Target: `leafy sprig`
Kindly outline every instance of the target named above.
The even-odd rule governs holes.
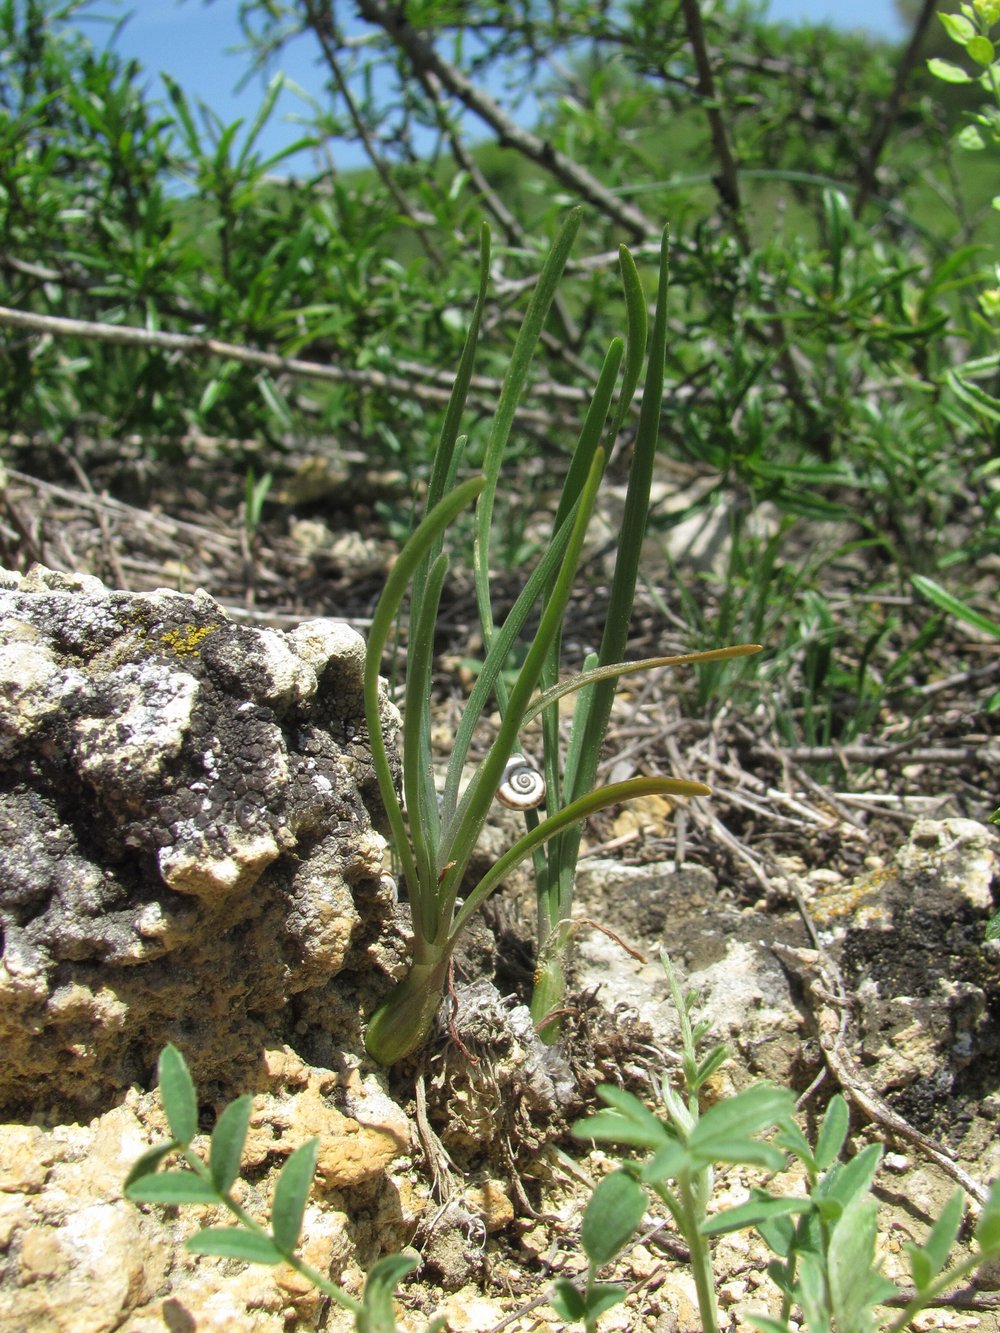
[[[205,1226],[184,1242],[190,1252],[272,1266],[284,1262],[354,1316],[356,1333],[397,1333],[391,1298],[398,1282],[418,1265],[416,1257],[400,1254],[383,1257],[372,1267],[360,1302],[307,1264],[298,1254],[305,1210],[317,1161],[318,1140],[314,1137],[293,1151],[279,1173],[273,1195],[269,1228],[256,1221],[234,1198],[232,1191],[237,1180],[252,1109],[252,1096],[248,1093],[231,1102],[221,1113],[212,1132],[207,1163],[191,1146],[198,1133],[198,1104],[194,1084],[184,1057],[176,1047],[168,1044],[159,1057],[159,1089],[172,1138],[151,1147],[134,1164],[125,1181],[124,1193],[132,1202],[172,1206],[193,1205],[225,1207],[237,1220],[233,1226]],[[173,1154],[182,1158],[184,1168],[165,1170],[160,1169]],[[434,1320],[426,1333],[440,1333],[444,1320]]]
[[[583,1288],[564,1278],[557,1283],[550,1301],[562,1318],[579,1322],[591,1333],[601,1313],[626,1297],[622,1286],[598,1280],[598,1271],[630,1244],[643,1223],[649,1194],[663,1203],[688,1247],[704,1333],[718,1333],[719,1321],[710,1248],[712,1237],[753,1227],[775,1256],[766,1270],[782,1296],[779,1315],[749,1314],[746,1321],[764,1333],[848,1331],[852,1333],[902,1333],[919,1312],[982,1265],[1000,1255],[1000,1181],[994,1183],[974,1230],[975,1252],[951,1261],[965,1207],[963,1190],[955,1191],[923,1244],[906,1243],[914,1289],[904,1294],[881,1273],[877,1257],[877,1206],[871,1190],[883,1149],[875,1143],[846,1158],[850,1110],[839,1093],[830,1100],[812,1145],[793,1118],[794,1098],[790,1091],[761,1082],[700,1111],[698,1092],[727,1056],[719,1044],[698,1055],[705,1028],[691,1023],[692,994],[683,994],[666,956],[664,963],[681,1027],[681,1065],[677,1090],[665,1075],[661,1089],[662,1114],[656,1114],[629,1091],[607,1086],[597,1090],[606,1107],[573,1126],[574,1137],[638,1151],[597,1184],[585,1210],[579,1239],[589,1264]],[[771,1187],[752,1187],[745,1203],[708,1215],[716,1166],[734,1163],[780,1174],[792,1158],[805,1170],[806,1192],[781,1194]],[[889,1320],[880,1311],[890,1299],[904,1309]]]

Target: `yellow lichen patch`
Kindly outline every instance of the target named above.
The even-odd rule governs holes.
[[[200,626],[188,625],[181,628],[170,630],[160,636],[160,643],[171,652],[178,656],[189,656],[197,653],[203,640],[217,629],[217,626]]]
[[[842,919],[850,919],[854,925],[878,926],[887,923],[887,909],[880,890],[899,874],[894,866],[876,867],[846,885],[840,885],[827,889],[815,897],[810,904],[811,915],[818,926],[827,927]]]

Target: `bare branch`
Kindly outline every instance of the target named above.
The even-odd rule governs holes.
[[[750,241],[743,218],[737,166],[720,106],[717,98],[698,0],[681,0],[688,37],[692,50],[698,75],[698,93],[703,100],[719,170],[713,181],[725,211],[730,215],[741,251],[745,256],[751,250]]]
[[[303,360],[230,343],[207,336],[184,334],[37,314],[0,306],[0,324],[36,333],[96,340],[139,348],[164,350],[186,355],[214,356],[277,373],[348,384],[368,389],[376,389],[430,404],[445,404],[449,401],[451,377],[415,363],[406,363],[414,378],[389,375],[374,369],[360,370]],[[585,390],[546,381],[532,386],[532,393],[576,404],[586,403],[588,396]],[[549,426],[564,424],[546,410],[518,409],[518,420]],[[477,375],[474,383],[495,399],[502,389],[502,380]],[[470,406],[483,411],[493,411],[496,402],[469,399]]]
[[[442,58],[433,47],[405,18],[399,9],[393,8],[381,0],[358,0],[358,11],[365,20],[382,28],[390,38],[408,57],[416,70],[432,73],[447,91],[488,124],[498,136],[501,145],[512,148],[533,161],[638,239],[646,238],[655,230],[642,212],[620,199],[583,168],[557,150],[552,144],[521,128],[508,116],[496,101],[477,88],[454,66]]]
[[[319,21],[313,4],[306,1],[306,17],[320,45],[324,59],[346,108],[356,135],[377,174],[403,215],[413,222],[428,256],[438,269],[443,268],[443,259],[440,252],[427,235],[427,229],[434,225],[434,218],[425,212],[416,212],[393,178],[390,168],[378,151],[360,113],[339,63],[333,41],[324,23]]]

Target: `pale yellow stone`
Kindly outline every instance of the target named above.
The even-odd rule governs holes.
[[[487,1180],[482,1185],[472,1187],[466,1191],[464,1197],[466,1205],[471,1212],[481,1219],[488,1234],[501,1230],[514,1219],[513,1205],[501,1182],[496,1180]]]

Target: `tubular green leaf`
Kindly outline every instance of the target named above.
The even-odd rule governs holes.
[[[585,488],[582,494],[565,555],[550,598],[543,611],[538,629],[510,695],[509,706],[492,747],[467,788],[455,816],[456,832],[450,856],[454,863],[447,873],[442,892],[442,913],[446,915],[455,899],[461,880],[493,799],[503,767],[513,748],[522,716],[539,677],[550,644],[562,622],[604,466],[604,450],[598,449],[595,454]]]
[[[490,245],[490,229],[484,222],[480,234],[480,268],[478,293],[433,461],[433,465],[426,498],[426,512],[430,512],[453,484],[462,451],[462,441],[458,434],[473,371],[481,321],[486,299],[489,275]],[[439,535],[415,570],[411,593],[411,621],[419,617],[423,603],[428,571],[442,549],[442,535]]]
[[[366,1050],[375,1061],[386,1066],[393,1064],[421,1046],[426,1041],[442,998],[452,944],[450,940],[442,948],[426,950],[431,956],[428,962],[414,961],[405,977],[394,987],[372,1016],[365,1037]]]
[[[427,498],[428,511],[440,500],[453,481],[456,448],[461,420],[473,371],[480,327],[487,294],[490,260],[490,228],[484,221],[480,234],[480,264],[478,293],[435,454]]]
[[[612,428],[612,442],[621,427],[630,406],[640,375],[647,344],[648,324],[644,294],[636,265],[629,250],[623,246],[619,250],[622,282],[626,309],[627,331],[627,349],[622,386]]]
[[[407,653],[403,740],[403,784],[410,834],[420,885],[436,884],[439,817],[430,746],[430,704],[435,632],[442,587],[448,564],[446,556],[440,553],[431,568],[426,584],[418,618],[411,621]],[[421,914],[419,929],[430,939],[437,934],[436,902],[430,894],[421,894],[413,902],[414,915]]]
[[[705,662],[722,661],[753,654],[762,651],[762,644],[744,644],[674,656],[655,657],[628,662],[620,662],[586,670],[546,691],[529,706],[524,715],[524,723],[529,722],[560,699],[597,681],[614,679],[629,674],[661,668]]]
[[[379,707],[379,684],[382,654],[414,570],[434,541],[454,519],[482,490],[483,478],[474,478],[456,488],[440,501],[420,523],[394,564],[376,608],[369,634],[364,673],[365,712],[373,763],[396,850],[401,862],[412,901],[418,903],[421,893],[434,893],[435,886],[420,884],[382,735]]]
[[[555,521],[556,530],[571,512],[583,488],[609,412],[613,392],[624,350],[622,339],[614,339],[609,347],[564,484]],[[561,804],[562,775],[559,760],[558,715],[543,718],[543,738],[546,788],[549,810]],[[550,645],[540,678],[542,688],[554,686],[558,679],[562,640],[562,629],[560,625]],[[553,865],[542,870],[545,879],[556,872]],[[545,885],[541,883],[539,889],[545,892]]]
[[[582,210],[576,208],[566,219],[546,259],[517,337],[505,378],[483,464],[485,485],[477,507],[477,523],[474,550],[474,566],[478,608],[485,643],[488,648],[494,630],[489,585],[489,558],[494,500],[502,462],[518,402],[526,381],[532,358],[582,218]]]
[[[560,527],[495,636],[484,661],[459,723],[449,763],[442,803],[442,847],[446,848],[450,841],[462,773],[474,731],[493,691],[494,686],[521,631],[551,575],[555,572],[564,556],[573,525],[574,511]]]
[[[668,276],[667,234],[664,230],[661,245],[656,310],[640,414],[613,577],[607,618],[599,654],[599,666],[622,660],[627,642],[648,509],[648,504],[660,424],[666,347],[666,319]],[[580,718],[574,718],[574,729],[578,723],[584,727],[584,741],[580,752],[581,768],[565,775],[567,798],[573,800],[592,786],[614,695],[614,683],[605,680],[581,697]]]

